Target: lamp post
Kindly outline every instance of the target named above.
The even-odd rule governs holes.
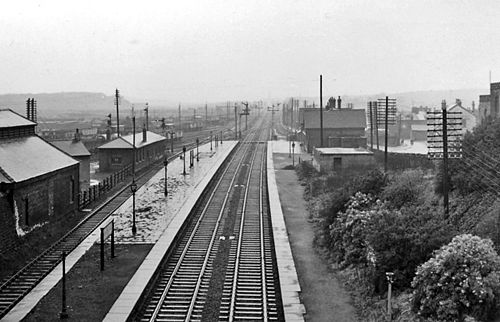
[[[183,146],[183,175],[186,175],[186,169],[185,158],[186,146]]]
[[[166,156],[165,155],[164,164],[164,195],[166,196],[168,195],[167,180],[167,174],[168,160]]]
[[[176,132],[170,131],[170,140],[171,138],[170,143],[171,145],[170,148],[172,154],[174,151],[174,133]]]
[[[62,253],[62,309],[60,313],[60,319],[67,319],[69,316],[67,312],[66,297],[66,270],[65,265],[66,253],[64,250]]]
[[[210,131],[210,151],[214,150],[213,149],[212,144],[212,131]]]
[[[223,132],[221,129],[220,134],[220,143],[222,146],[223,142]]]
[[[293,142],[292,145],[292,157],[293,155],[292,160],[292,164],[294,167],[294,154],[295,142]]]
[[[388,297],[387,310],[389,318],[389,320],[392,320],[392,315],[391,298],[392,288],[394,273],[392,272],[386,272],[386,276],[388,283]]]
[[[135,235],[136,233],[136,228],[135,203],[135,196],[137,189],[137,185],[135,181],[135,179],[134,177],[130,187],[132,193],[133,199],[132,198],[133,203],[132,212],[132,221],[133,219],[132,228],[132,234]]]
[[[289,158],[291,158],[291,136],[288,132],[287,137],[288,135],[289,149]]]
[[[199,140],[200,139],[196,138],[196,159],[198,163],[199,161]]]

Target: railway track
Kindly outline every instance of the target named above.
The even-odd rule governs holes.
[[[129,184],[127,184],[88,215],[76,226],[41,254],[31,261],[15,274],[3,282],[0,286],[0,319],[4,316],[47,275],[61,262],[61,256],[63,252],[69,253],[73,250],[88,236],[121,205],[131,196],[131,192],[129,188]],[[157,160],[151,167],[136,174],[136,182],[139,187],[146,183],[153,175],[163,168],[162,160]],[[177,157],[183,152],[177,152],[169,157],[169,162]],[[196,143],[185,144],[188,150],[196,147]],[[209,138],[200,141],[200,145],[209,141]]]
[[[266,145],[259,139],[266,131],[259,129],[248,136],[250,138],[240,144],[232,159],[222,167],[198,201],[196,206],[182,232],[177,237],[128,320],[133,321],[280,321],[284,319],[283,315],[268,206],[266,175]]]

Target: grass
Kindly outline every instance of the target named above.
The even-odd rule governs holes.
[[[95,244],[67,274],[66,279],[68,321],[101,321],[107,313],[152,247],[152,244],[130,245],[116,245],[115,254],[115,259],[106,258],[105,269],[102,273],[99,268],[100,250],[99,245]],[[60,282],[51,290],[22,321],[53,321],[58,320],[61,307],[62,283]],[[106,254],[109,256],[109,247]]]

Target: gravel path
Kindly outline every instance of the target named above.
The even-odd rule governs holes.
[[[291,165],[291,160],[286,153],[275,153],[273,156],[280,199],[294,259],[300,284],[302,290],[301,297],[307,312],[305,316],[306,321],[358,321],[355,313],[355,309],[348,294],[336,278],[333,272],[329,271],[327,263],[320,258],[313,248],[313,231],[312,226],[307,220],[306,204],[302,197],[304,189],[299,182],[294,170],[283,170],[284,167]],[[286,150],[287,146],[283,147],[277,147],[276,151]],[[303,159],[310,159],[310,156],[302,155]]]

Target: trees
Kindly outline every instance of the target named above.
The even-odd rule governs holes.
[[[493,248],[493,241],[468,234],[455,236],[450,243],[440,248],[430,260],[419,266],[412,284],[414,288],[413,310],[423,317],[430,317],[448,321],[462,320],[466,314],[480,320],[490,319],[500,305],[500,258]]]

